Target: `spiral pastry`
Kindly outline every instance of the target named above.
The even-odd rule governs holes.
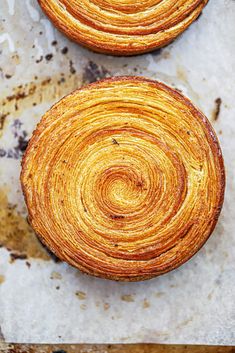
[[[204,115],[194,107],[190,101],[176,91],[161,83],[138,77],[120,77],[103,80],[76,91],[61,100],[46,113],[34,132],[23,159],[21,181],[32,226],[43,242],[61,259],[89,274],[111,279],[132,281],[146,279],[165,273],[177,267],[189,259],[200,249],[215,227],[223,202],[225,180],[222,154],[215,133]]]
[[[172,41],[188,27],[200,14],[208,0],[108,0],[38,0],[39,3],[43,10],[55,25],[60,30],[73,40],[93,50],[98,52],[116,55],[133,55],[148,52],[152,50],[166,45]]]

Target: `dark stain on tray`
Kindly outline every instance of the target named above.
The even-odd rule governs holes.
[[[91,83],[96,81],[107,77],[110,76],[110,73],[104,66],[96,64],[96,63],[90,60],[85,67],[83,73],[83,83]]]
[[[76,73],[76,68],[75,70],[74,64],[72,60],[71,61],[70,59],[69,64],[70,73],[73,75]]]
[[[12,205],[8,202],[7,193],[4,189],[0,189],[0,222],[1,226],[0,231],[0,246],[4,247],[10,252],[11,260],[14,261],[18,259],[25,259],[29,257],[50,261],[50,257],[43,247],[41,245],[32,229],[25,218],[16,210],[16,206]]]
[[[16,260],[25,260],[27,259],[27,255],[26,254],[22,254],[16,253],[12,252],[14,253],[10,253],[11,262],[14,262]]]
[[[212,119],[213,121],[217,121],[218,120],[221,109],[222,100],[219,96],[216,100],[215,98],[215,107],[212,113]]]
[[[43,80],[42,79],[41,86],[45,86],[49,84],[51,82],[51,78],[49,78],[51,77],[47,78]]]
[[[0,325],[0,343],[5,341],[4,334],[3,336],[2,330]]]
[[[26,261],[26,265],[29,269],[31,267],[31,263],[28,261]]]
[[[21,91],[22,87],[21,85],[19,86],[18,87],[18,92],[17,92],[14,94],[6,97],[6,101],[9,102],[13,101],[18,101],[23,99],[34,94],[36,90],[36,86],[32,84],[28,87],[24,87],[27,88],[23,91]]]
[[[36,60],[36,63],[40,63],[43,59],[43,56],[40,56],[40,58]]]
[[[53,58],[53,54],[51,53],[50,53],[46,55],[45,58],[48,62],[49,61]]]
[[[66,54],[68,53],[68,47],[64,47],[61,51],[61,53],[65,55]]]
[[[10,114],[10,118],[15,117],[19,117],[26,109],[31,108],[43,102],[49,102],[53,103],[73,90],[79,87],[82,83],[76,75],[71,75],[71,73],[65,73],[61,72],[51,77],[45,77],[39,81],[37,76],[34,77],[34,81],[23,85],[21,84],[16,87],[12,88],[12,94],[5,97],[0,98],[1,113],[0,116],[0,125],[2,128],[2,130],[0,129],[1,134],[6,125],[5,122]],[[33,115],[37,116],[37,112],[36,115],[33,110],[32,113]],[[72,72],[76,72],[76,70],[72,68]],[[2,150],[0,154],[3,154]]]
[[[158,56],[162,54],[163,49],[162,48],[158,48],[160,49],[157,49],[151,52],[152,55],[154,56]]]
[[[26,131],[22,129],[23,124],[22,123],[19,119],[15,119],[11,127],[11,130],[14,137],[16,141],[15,147],[7,149],[1,148],[0,149],[0,158],[3,157],[16,159],[20,159],[25,151],[27,147],[28,143],[28,138],[27,133]]]

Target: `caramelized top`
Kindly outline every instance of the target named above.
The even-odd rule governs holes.
[[[39,3],[44,11],[56,26],[64,33],[75,41],[96,51],[116,55],[132,55],[147,52],[165,45],[172,41],[181,33],[198,17],[208,0],[111,0],[39,0]]]
[[[135,280],[146,279],[170,271],[186,261],[199,250],[214,229],[222,205],[224,192],[224,173],[223,160],[216,136],[205,116],[192,105],[190,101],[174,90],[160,83],[137,77],[121,77],[104,80],[90,85],[74,92],[60,101],[45,114],[34,133],[23,160],[21,179],[29,214],[31,224],[42,240],[59,258],[90,274],[118,280]]]

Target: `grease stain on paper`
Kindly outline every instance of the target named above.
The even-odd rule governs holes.
[[[122,301],[129,302],[134,302],[134,295],[128,294],[124,295],[122,295],[121,298]]]
[[[82,291],[76,291],[75,295],[76,295],[79,300],[85,300],[86,298],[86,293]]]
[[[110,304],[108,303],[104,303],[103,305],[104,311],[105,311],[109,310],[110,306]]]
[[[5,280],[5,276],[4,275],[0,275],[0,286]]]
[[[62,275],[58,272],[54,271],[51,273],[50,279],[56,279],[61,280],[62,279]]]
[[[5,189],[0,189],[0,222],[1,226],[0,233],[0,245],[6,248],[16,260],[18,258],[24,259],[28,257],[49,261],[50,257],[43,247],[41,245],[32,229],[25,218],[16,211],[15,206],[8,203],[7,193]]]
[[[145,298],[143,301],[142,306],[145,310],[146,309],[150,307],[150,302]]]
[[[80,306],[81,310],[86,310],[87,309],[87,305],[85,304],[81,304]]]
[[[45,77],[40,80],[35,75],[34,81],[26,84],[17,86],[12,89],[12,94],[6,97],[0,98],[0,106],[2,107],[1,116],[5,116],[3,117],[4,123],[8,115],[14,116],[14,118],[20,117],[25,110],[30,108],[34,111],[34,107],[43,103],[50,102],[52,104],[75,89],[81,88],[81,79],[76,75],[67,75],[63,73],[58,73],[60,74],[50,77]]]

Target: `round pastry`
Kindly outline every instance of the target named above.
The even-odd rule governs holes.
[[[215,227],[223,202],[225,182],[223,160],[217,138],[210,124],[204,115],[183,95],[161,83],[138,77],[116,77],[93,83],[74,92],[61,100],[45,114],[33,134],[23,159],[21,180],[29,215],[30,223],[43,242],[61,259],[89,274],[111,279],[132,281],[147,279],[167,272],[174,269],[192,257],[203,245]]]
[[[148,52],[157,48],[163,47],[172,41],[180,34],[189,27],[192,22],[198,17],[209,0],[143,0],[139,1],[135,0],[38,0],[39,3],[43,10],[58,29],[65,33],[71,39],[95,51],[115,55],[133,55]]]

